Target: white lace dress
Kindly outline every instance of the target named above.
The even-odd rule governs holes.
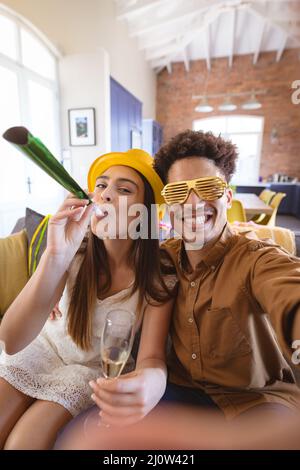
[[[59,304],[63,317],[53,320],[48,320],[38,337],[29,345],[17,354],[10,356],[3,351],[0,355],[0,376],[21,392],[36,399],[51,401],[60,404],[74,416],[95,403],[91,399],[92,390],[89,385],[90,380],[98,378],[101,374],[100,351],[100,338],[105,318],[108,312],[113,309],[119,307],[136,312],[138,300],[138,291],[128,299],[124,299],[124,295],[130,288],[124,290],[103,300],[98,299],[96,309],[94,314],[92,344],[91,349],[87,352],[78,347],[67,333],[66,322],[69,294],[68,282]],[[132,356],[128,361],[123,373],[134,369],[134,362]]]

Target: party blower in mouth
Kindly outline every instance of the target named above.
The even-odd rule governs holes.
[[[88,199],[90,204],[93,202],[87,194],[69,174],[63,166],[52,154],[39,138],[33,136],[26,128],[21,126],[19,127],[14,127],[10,128],[3,133],[3,138],[9,142],[17,148],[56,181],[73,194],[80,199]]]

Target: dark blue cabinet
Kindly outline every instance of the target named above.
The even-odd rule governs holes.
[[[156,121],[152,119],[143,119],[143,149],[149,153],[149,154],[154,155],[158,151],[162,144],[163,135],[162,130],[162,126]]]
[[[295,213],[296,209],[295,203],[296,203],[295,195],[297,188],[297,186],[293,184],[288,185],[290,184],[271,183],[270,188],[272,191],[285,193],[286,197],[282,200],[278,209],[278,214],[287,215],[292,215]]]
[[[300,185],[299,183],[296,187],[295,195],[294,206],[294,215],[298,218],[300,219]]]
[[[248,186],[242,185],[244,186],[237,185],[236,188],[236,192],[241,193],[253,193],[259,196],[262,191],[267,187],[262,185],[258,186]]]
[[[258,195],[265,187],[275,192],[281,192],[286,193],[286,197],[282,200],[278,209],[278,215],[293,215],[300,218],[300,184],[278,183],[266,183],[266,185],[264,188],[262,185],[258,186],[237,186],[236,188],[237,192],[246,193],[254,193]]]
[[[142,136],[142,103],[115,80],[111,77],[110,82],[111,104],[111,151],[125,151],[131,148],[132,138],[133,132],[135,136],[139,134]]]

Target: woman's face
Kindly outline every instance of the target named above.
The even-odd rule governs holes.
[[[139,174],[130,167],[118,165],[119,166],[112,166],[97,178],[95,185],[93,200],[105,215],[98,214],[97,212],[92,215],[91,222],[91,231],[99,238],[127,238],[129,224],[140,214],[128,215],[129,208],[135,204],[144,204],[144,184]]]

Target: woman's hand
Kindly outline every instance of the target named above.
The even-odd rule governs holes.
[[[165,350],[173,303],[173,299],[164,304],[156,306],[148,305],[144,311],[141,337],[135,371],[120,376],[114,379],[106,379],[100,378],[95,382],[89,382],[94,392],[92,398],[101,410],[99,413],[105,423],[120,426],[124,426],[136,423],[146,416],[157,404],[162,397],[165,391],[167,378],[167,369],[165,359]]]
[[[60,310],[59,309],[59,303],[57,303],[50,314],[49,319],[51,320],[55,320],[62,317],[62,314]]]
[[[87,205],[89,202],[86,198],[85,200],[76,198],[71,192],[64,201],[62,205],[56,213],[49,219],[47,238],[47,246],[46,250],[49,254],[71,260],[78,250],[87,230],[93,210],[94,204]]]
[[[99,378],[97,382],[91,381],[90,385],[94,392],[92,398],[100,409],[99,414],[105,424],[117,426],[125,426],[136,423],[146,416],[157,404],[165,391],[166,383],[166,375],[164,371],[159,368],[146,368],[139,369],[115,379],[107,379]]]

